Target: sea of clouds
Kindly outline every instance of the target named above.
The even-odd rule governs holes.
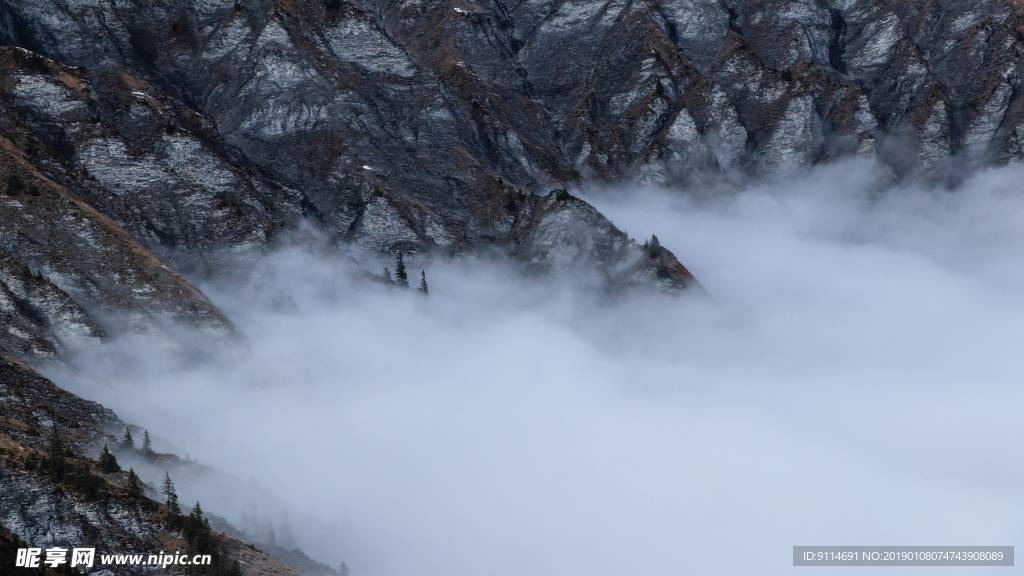
[[[584,197],[639,241],[654,233],[696,276],[714,299],[636,294],[611,301],[570,287],[521,278],[507,267],[479,262],[433,262],[427,265],[430,297],[353,280],[348,264],[294,247],[267,256],[257,277],[244,288],[215,280],[201,286],[249,338],[251,352],[216,365],[154,369],[109,378],[109,385],[79,391],[219,469],[253,481],[287,511],[295,540],[310,555],[336,567],[343,559],[355,576],[537,576],[695,574],[789,574],[794,545],[1017,545],[1024,530],[1024,416],[1024,167],[980,171],[953,190],[889,184],[885,173],[866,163],[847,161],[783,180],[700,194],[637,189],[594,192]],[[204,509],[237,520],[237,501],[203,502]],[[202,496],[200,488],[185,487],[184,500]],[[878,569],[834,568],[846,576]]]

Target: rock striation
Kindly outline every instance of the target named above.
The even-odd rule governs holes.
[[[180,533],[169,532],[164,522],[164,510],[153,501],[140,505],[125,500],[118,490],[126,481],[126,472],[99,473],[95,460],[104,446],[109,446],[125,470],[131,465],[143,478],[152,477],[145,489],[149,498],[162,500],[155,487],[166,470],[179,479],[198,476],[198,481],[210,483],[209,476],[218,474],[222,483],[237,491],[242,482],[171,454],[156,453],[148,455],[118,445],[119,435],[128,427],[111,410],[63,390],[21,362],[0,355],[0,558],[7,559],[17,547],[95,547],[98,554],[147,554],[184,548]],[[215,524],[214,538],[224,553],[242,562],[246,576],[337,576],[334,570],[312,560],[301,551],[265,545],[217,516],[208,516]],[[49,434],[56,432],[69,451],[67,457],[88,462],[98,482],[98,490],[91,494],[81,493],[72,482],[57,483],[38,463],[47,446]],[[127,574],[153,574],[161,571],[155,566],[97,566],[90,573],[108,576]],[[21,539],[23,545],[15,546],[8,530]],[[242,541],[259,543],[266,552]],[[142,430],[130,427],[141,436]]]
[[[230,323],[179,274],[214,274],[231,254],[257,253],[306,220],[340,243],[373,253],[474,257],[494,251],[510,256],[528,272],[571,276],[618,287],[634,285],[695,286],[697,282],[669,252],[653,259],[583,201],[588,183],[693,186],[723,176],[771,176],[848,156],[874,157],[900,176],[945,181],[975,167],[1024,157],[1024,102],[1021,89],[1024,13],[1015,0],[649,0],[219,0],[191,2],[21,0],[0,4],[0,80],[0,250],[44,278],[87,312],[96,326],[159,336],[167,323],[187,323],[221,335],[233,332]],[[27,358],[59,349],[62,337],[7,298],[20,318],[2,346]]]

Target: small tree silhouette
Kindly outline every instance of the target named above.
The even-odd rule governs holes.
[[[397,254],[396,265],[396,283],[401,286],[408,287],[408,280],[406,268],[404,261],[402,252],[400,250]]]
[[[124,487],[127,498],[137,504],[142,502],[145,498],[145,490],[144,486],[134,470],[130,468],[127,477],[126,482]]]
[[[645,247],[647,250],[650,257],[654,258],[660,255],[662,251],[662,247],[656,235],[652,235],[652,236],[649,242],[645,242]]]
[[[9,196],[18,196],[25,188],[25,184],[17,174],[9,174],[6,179],[6,194]]]
[[[165,477],[163,483],[161,492],[167,497],[166,503],[167,509],[164,520],[165,528],[171,531],[177,531],[182,529],[184,520],[181,515],[181,510],[177,494],[168,472],[165,470]]]
[[[167,498],[166,504],[170,512],[174,514],[180,514],[181,512],[179,501],[174,485],[169,475],[169,472],[165,471],[165,476],[162,487],[162,492]]]
[[[99,466],[99,471],[108,474],[120,471],[121,469],[115,457],[109,450],[106,444],[105,444],[98,460]]]
[[[77,461],[72,468],[70,474],[70,481],[72,488],[82,494],[88,499],[96,498],[101,480],[93,475],[88,460],[83,459]]]
[[[129,428],[126,429],[124,436],[121,443],[122,447],[127,448],[135,448],[135,444]]]
[[[55,481],[59,482],[64,480],[67,476],[69,471],[69,467],[66,460],[66,449],[55,427],[51,430],[45,452],[46,454],[41,464],[42,469],[46,471]]]
[[[419,290],[425,294],[429,293],[427,282],[425,276],[425,271],[421,271],[421,278]]]
[[[141,451],[143,455],[148,458],[155,458],[156,454],[152,449],[152,446],[148,430],[144,430],[143,444],[142,445]]]

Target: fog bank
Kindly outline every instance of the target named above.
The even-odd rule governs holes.
[[[78,390],[218,468],[255,481],[288,509],[296,541],[312,556],[335,566],[343,559],[356,576],[438,575],[789,574],[792,545],[1015,545],[1022,532],[1021,452],[1024,315],[1024,169],[1014,167],[978,173],[955,192],[886,187],[868,164],[841,163],[783,182],[751,185],[742,191],[705,198],[648,190],[616,190],[586,198],[639,241],[653,233],[684,262],[717,301],[635,295],[611,304],[570,289],[522,279],[500,266],[478,263],[430,263],[430,297],[351,281],[345,266],[294,248],[270,255],[259,283],[244,289],[211,282],[202,288],[251,338],[252,355],[217,366],[115,377],[108,388]],[[232,519],[242,512],[205,502],[204,508]],[[843,574],[865,574],[873,569],[841,568]]]

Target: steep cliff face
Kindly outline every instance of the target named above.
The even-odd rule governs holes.
[[[124,424],[113,412],[94,402],[85,400],[60,388],[25,365],[10,357],[0,356],[0,432],[16,442],[36,450],[42,450],[46,444],[45,433],[52,430],[61,432],[64,442],[77,453],[84,456],[96,456],[105,441],[115,442],[114,432],[124,429]]]
[[[75,354],[107,348],[109,336],[128,333],[169,347],[181,345],[180,326],[209,337],[201,342],[239,338],[230,321],[182,275],[214,274],[234,258],[262,252],[307,221],[337,243],[373,253],[475,257],[495,252],[513,259],[528,275],[566,276],[613,288],[654,285],[675,291],[698,283],[668,249],[637,244],[584,201],[589,183],[695,186],[719,177],[775,175],[846,156],[875,157],[900,176],[942,181],[976,166],[1024,159],[1024,101],[1021,88],[1024,11],[1015,0],[212,0],[80,0],[0,1],[0,352],[34,364],[62,364]],[[27,451],[43,448],[42,431],[57,429],[80,456],[90,456],[123,425],[111,412],[64,392],[15,359],[0,359],[0,437],[7,463],[0,465],[0,520],[36,543],[96,536],[105,544],[162,537],[158,524],[133,516],[118,502],[86,503],[16,463]],[[256,554],[237,542],[223,541],[241,558]],[[189,468],[169,458],[160,464]]]
[[[161,567],[149,565],[104,565],[100,563],[101,554],[141,554],[148,560],[148,555],[185,549],[180,534],[166,531],[158,511],[144,511],[109,498],[89,500],[55,485],[44,477],[13,467],[5,459],[0,462],[0,530],[7,529],[20,539],[22,545],[44,548],[59,547],[91,547],[97,549],[94,567],[85,571],[102,576],[155,574],[162,572]],[[245,576],[302,576],[298,572],[235,539],[215,532],[214,539],[228,558],[240,560]],[[16,444],[4,443],[5,438],[0,434],[0,444],[10,452],[17,450]],[[13,558],[4,554],[5,569],[14,566]]]
[[[479,254],[497,248],[536,273],[571,275],[609,284],[696,285],[669,251],[653,259],[579,199],[556,189],[584,190],[588,181],[694,185],[722,174],[771,175],[849,155],[877,157],[901,174],[941,180],[976,165],[1020,159],[1022,152],[1021,47],[1024,43],[1023,11],[1011,0],[919,2],[908,0],[522,0],[243,0],[140,2],[26,0],[0,4],[0,43],[17,46],[0,51],[0,169],[5,179],[0,249],[47,279],[106,327],[115,313],[123,328],[158,335],[168,321],[192,323],[219,334],[232,332],[230,324],[176,272],[215,272],[225,254],[258,251],[306,218],[337,240],[372,252]],[[21,326],[17,344],[25,354],[45,355],[57,339]]]
[[[125,470],[132,465],[144,479],[148,474],[153,480],[144,488],[149,498],[163,499],[153,486],[166,470],[177,479],[193,477],[195,482],[209,482],[208,477],[217,473],[219,482],[237,491],[240,481],[171,454],[142,455],[140,451],[118,446],[118,437],[127,426],[109,409],[63,390],[22,363],[0,355],[0,559],[8,560],[11,538],[5,539],[4,529],[10,530],[28,545],[36,547],[95,547],[98,554],[147,554],[183,548],[182,534],[168,530],[164,522],[165,509],[148,500],[140,503],[126,499],[120,489],[126,481],[126,472],[100,473],[94,461],[105,444],[113,450]],[[222,519],[213,517],[216,530],[214,537],[223,552],[240,561],[247,576],[300,576],[293,566],[307,576],[337,576],[335,571],[308,558],[301,550],[287,550],[275,545],[268,550],[273,557],[241,541],[260,542]],[[89,462],[97,484],[92,494],[83,493],[75,482],[57,481],[40,466],[50,433],[58,433],[72,460]],[[157,566],[97,566],[90,574],[150,574],[160,571]],[[14,566],[12,557],[3,570]]]
[[[167,124],[154,101],[178,100],[168,107],[183,115],[188,107],[213,120],[219,134],[269,175],[300,188],[332,228],[349,233],[367,204],[356,191],[376,179],[444,213],[434,228],[427,213],[406,215],[420,240],[445,247],[473,222],[467,213],[447,223],[459,201],[471,203],[490,172],[528,188],[575,181],[582,174],[612,180],[641,175],[668,183],[690,180],[700,171],[743,168],[756,172],[775,172],[845,154],[875,154],[906,167],[958,153],[1004,159],[1021,157],[1016,135],[1022,120],[1018,96],[1021,13],[1011,0],[916,2],[904,0],[747,0],[463,1],[299,0],[193,3],[87,2],[70,6],[51,0],[33,0],[10,6],[3,16],[7,41],[88,70],[105,115],[117,129],[160,147],[159,129]],[[117,78],[126,74],[139,78],[134,90]],[[222,175],[222,184],[237,189],[238,183]]]
[[[3,306],[16,332],[2,339],[22,339],[4,348],[27,359],[43,356],[66,345],[77,346],[103,337],[99,325],[160,341],[171,341],[165,326],[173,322],[204,329],[212,337],[232,336],[234,328],[195,288],[143,246],[136,238],[148,239],[137,230],[135,237],[101,210],[118,216],[117,207],[104,200],[109,195],[84,168],[76,165],[60,154],[72,149],[76,141],[69,135],[84,123],[93,132],[103,132],[90,109],[87,86],[65,68],[17,48],[0,48],[0,82],[5,90],[0,101],[0,172],[0,248],[3,252],[0,293],[8,293],[11,304]],[[131,161],[123,157],[110,156],[110,161]],[[137,162],[128,170],[143,168]]]
[[[106,339],[104,331],[95,324],[86,312],[63,291],[38,273],[33,273],[26,265],[0,251],[0,322],[5,328],[0,334],[0,348],[22,357],[38,361],[52,361],[57,359],[67,344],[80,349],[102,348]]]

